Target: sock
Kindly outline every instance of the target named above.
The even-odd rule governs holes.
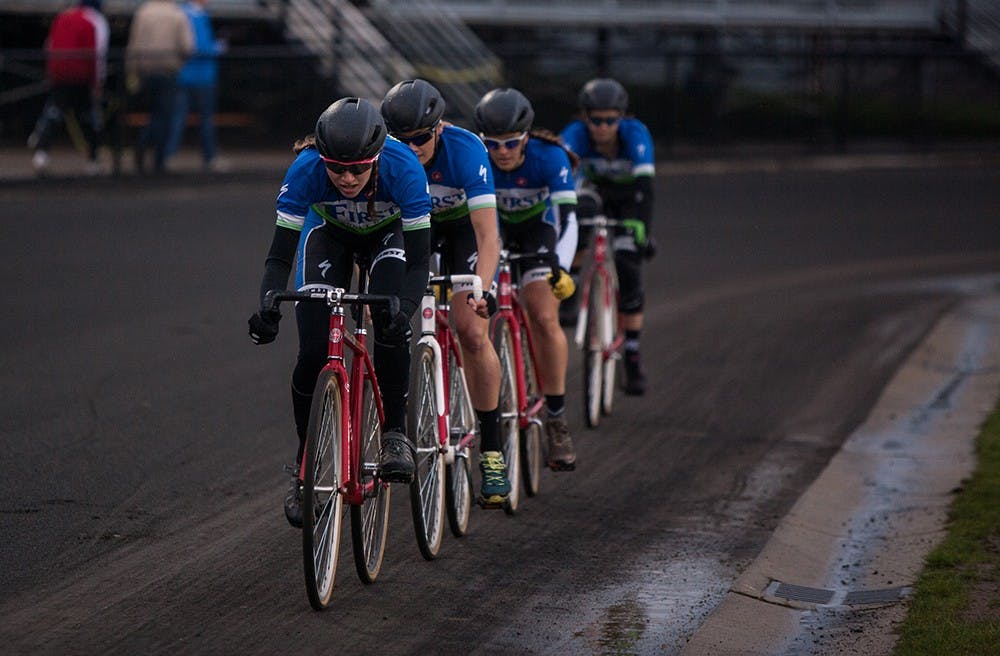
[[[638,352],[641,332],[640,330],[625,330],[624,349],[627,352]]]
[[[551,418],[560,416],[564,413],[565,407],[565,394],[555,395],[545,394],[546,400],[547,416]]]
[[[502,446],[499,433],[499,421],[500,415],[498,407],[491,410],[475,410],[480,424],[481,438],[481,452],[494,451],[502,452]]]

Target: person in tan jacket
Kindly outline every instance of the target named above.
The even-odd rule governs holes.
[[[131,23],[126,51],[126,78],[131,91],[143,91],[150,110],[150,120],[140,133],[136,146],[136,167],[139,172],[145,172],[145,151],[152,146],[154,153],[154,172],[162,172],[165,168],[168,142],[177,89],[177,74],[194,51],[194,36],[189,21],[181,8],[172,0],[146,0],[137,10]]]

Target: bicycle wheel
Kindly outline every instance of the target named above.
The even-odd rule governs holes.
[[[375,581],[382,566],[388,523],[390,487],[377,478],[381,430],[372,383],[366,378],[362,391],[359,471],[359,484],[363,486],[365,496],[362,505],[351,505],[352,543],[356,568],[359,576],[364,583],[371,583]]]
[[[471,470],[470,458],[473,442],[459,449],[460,442],[467,434],[477,432],[476,416],[472,406],[463,372],[459,367],[457,356],[450,349],[448,353],[449,367],[449,395],[450,403],[449,422],[451,434],[449,439],[454,447],[454,459],[446,468],[446,502],[448,518],[452,533],[459,538],[467,533],[471,513],[472,497]]]
[[[608,296],[608,305],[609,309],[604,327],[604,335],[602,341],[605,351],[614,343],[618,329],[618,303],[617,284],[614,279],[614,274],[612,270],[605,288]],[[619,356],[617,352],[605,352],[603,367],[604,374],[603,378],[601,410],[604,415],[609,415],[612,410],[615,391],[615,380]]]
[[[435,379],[439,367],[435,361],[435,352],[427,343],[416,344],[411,360],[407,417],[407,430],[416,447],[415,475],[410,487],[411,512],[418,546],[423,557],[428,560],[434,559],[442,544],[444,517],[444,462],[438,435],[438,408]]]
[[[539,490],[543,466],[542,445],[542,423],[537,417],[530,417],[527,424],[520,431],[520,443],[521,457],[520,466],[526,494],[530,496],[535,496]],[[541,397],[541,392],[534,363],[530,351],[527,326],[521,325],[521,334],[522,354],[527,402],[529,407],[535,404]]]
[[[496,325],[494,331],[494,343],[500,362],[501,382],[499,396],[500,424],[500,436],[503,447],[503,453],[511,488],[508,499],[503,508],[509,514],[515,512],[519,504],[520,482],[519,411],[516,378],[516,366],[514,346],[509,320],[501,320]]]
[[[604,282],[599,275],[591,278],[588,296],[588,312],[583,344],[584,373],[583,384],[584,415],[587,426],[593,428],[599,425],[602,412],[602,389],[605,377],[604,356],[605,337],[604,326],[607,319],[608,308],[606,304]]]
[[[302,538],[306,589],[311,606],[317,610],[324,610],[330,602],[337,567],[343,512],[343,497],[339,492],[343,461],[342,421],[344,409],[337,379],[330,370],[323,370],[319,376],[313,399],[305,449],[305,475],[303,483],[303,517]]]

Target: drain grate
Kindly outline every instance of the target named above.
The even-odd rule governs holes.
[[[774,589],[772,594],[776,597],[778,597],[792,601],[796,601],[821,605],[829,604],[833,598],[835,593],[831,590],[815,588],[779,582]]]
[[[900,602],[910,593],[911,587],[899,587],[884,589],[869,590],[839,591],[798,585],[772,580],[765,590],[763,596],[764,600],[784,605],[799,606],[805,605],[822,606],[843,606],[882,605]]]
[[[898,587],[894,588],[862,591],[854,591],[848,592],[843,601],[843,605],[885,604],[899,602],[909,594],[910,588],[906,587]]]

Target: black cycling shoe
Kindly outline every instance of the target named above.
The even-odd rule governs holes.
[[[290,525],[296,528],[302,528],[303,524],[303,514],[302,503],[303,499],[302,488],[302,483],[298,480],[297,474],[292,478],[291,483],[284,502],[284,509],[286,518]]]
[[[415,467],[412,445],[403,433],[396,431],[384,432],[381,439],[380,468],[380,477],[385,482],[410,484],[414,477]]]
[[[644,395],[646,388],[646,377],[641,364],[639,353],[637,351],[625,352],[624,365],[626,375],[625,380],[624,390],[627,395],[639,396]]]

